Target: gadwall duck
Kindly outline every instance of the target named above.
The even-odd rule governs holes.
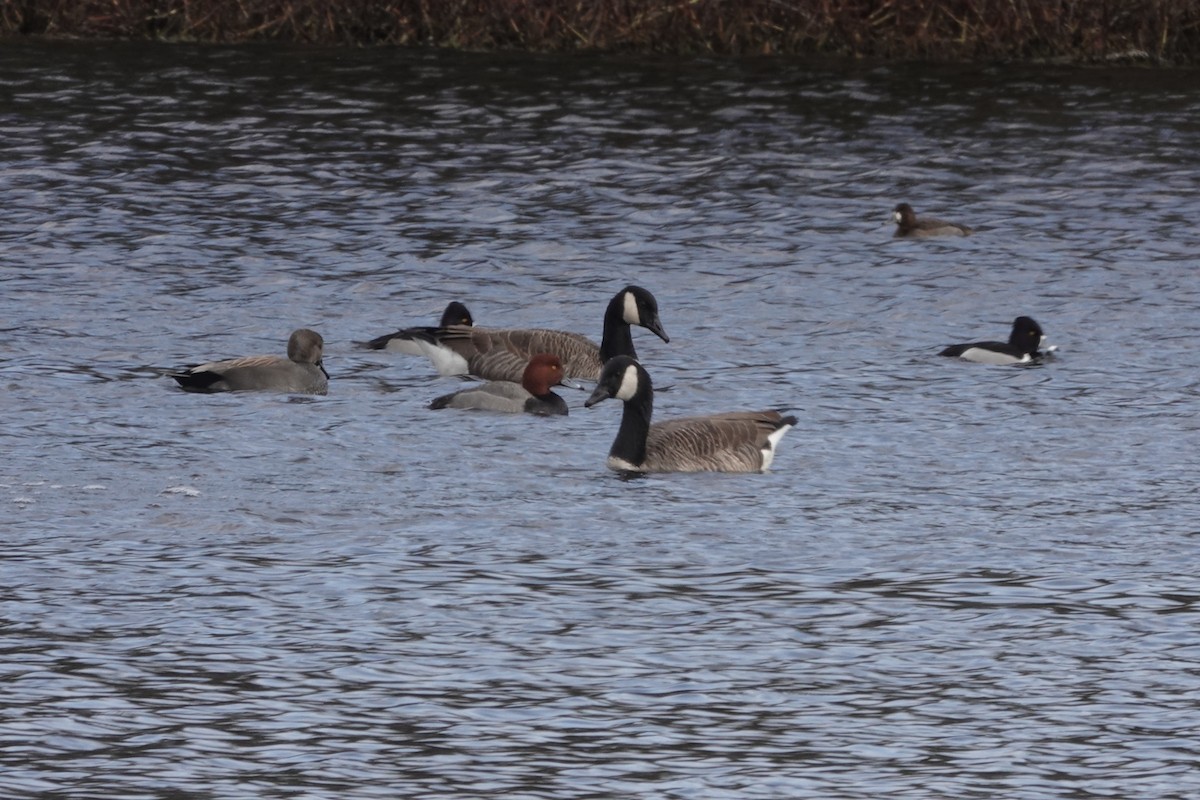
[[[310,394],[326,394],[329,377],[323,366],[323,338],[317,333],[308,329],[298,329],[291,334],[288,342],[287,357],[269,355],[251,356],[203,364],[170,374],[185,391],[209,393],[231,391],[260,390]]]

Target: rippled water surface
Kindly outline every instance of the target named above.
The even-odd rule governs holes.
[[[1200,81],[1190,72],[559,58],[362,51],[8,43],[0,51],[0,532],[0,795],[17,798],[1191,798],[1200,795],[1200,494],[1198,488]],[[624,482],[603,467],[621,410],[615,400],[548,420],[426,410],[427,401],[457,386],[420,358],[363,351],[355,342],[435,318],[450,298],[466,301],[481,324],[556,327],[598,336],[604,304],[628,282],[655,292],[671,343],[635,330],[639,354],[658,384],[657,415],[786,406],[800,417],[768,475],[669,475]],[[184,395],[163,371],[213,357],[278,352],[301,325],[323,333],[332,388],[326,397]],[[963,365],[935,355],[946,343],[1004,336],[1018,313],[1039,319],[1059,357],[1029,369]],[[978,228],[967,240],[894,241],[888,213],[898,201]]]

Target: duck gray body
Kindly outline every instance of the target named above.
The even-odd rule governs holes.
[[[653,391],[648,373],[633,358],[618,356],[607,363],[595,389],[584,405],[589,407],[611,396],[624,401],[621,423],[607,460],[607,466],[615,471],[645,473],[716,471],[742,473],[765,472],[772,463],[777,443],[797,421],[794,416],[786,416],[775,410],[729,412],[673,419],[651,424]]]
[[[298,329],[289,337],[287,357],[269,355],[251,356],[201,364],[171,375],[185,391],[205,393],[257,390],[312,394],[326,394],[328,386],[328,375],[323,366],[323,338],[310,329]]]

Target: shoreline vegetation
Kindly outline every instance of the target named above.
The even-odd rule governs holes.
[[[1200,0],[353,0],[0,0],[0,36],[233,43],[276,42],[319,45],[436,47],[480,51],[513,50],[535,52],[615,52],[681,55],[781,55],[846,57],[883,60],[966,61],[1018,61],[1036,63],[1140,63],[1156,65],[1200,65]]]

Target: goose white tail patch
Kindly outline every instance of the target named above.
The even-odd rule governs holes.
[[[624,294],[624,321],[631,325],[641,325],[640,314],[638,307],[636,298],[632,292],[626,291]]]
[[[441,345],[420,341],[419,345],[423,354],[428,357],[441,376],[449,376],[464,375],[468,373],[468,363],[466,359],[451,349]]]
[[[784,425],[768,435],[768,444],[761,449],[762,457],[762,464],[761,471],[766,472],[772,464],[778,443],[790,429],[792,425]]]
[[[623,373],[621,383],[617,391],[614,396],[618,399],[623,401],[627,401],[633,398],[637,393],[639,386],[638,367],[634,364],[629,364]]]

